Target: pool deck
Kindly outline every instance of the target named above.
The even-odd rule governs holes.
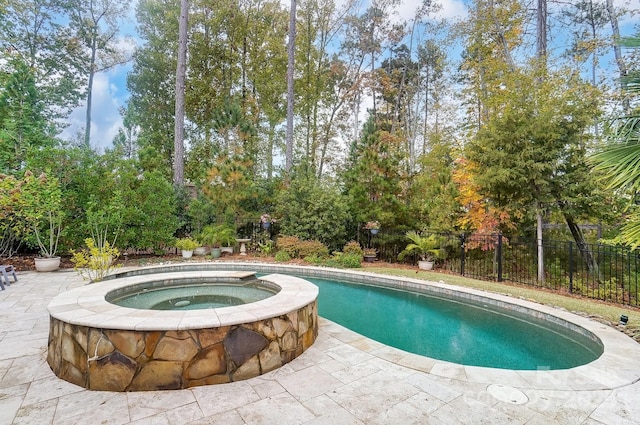
[[[227,384],[197,387],[188,390],[122,393],[90,391],[58,379],[51,371],[46,361],[49,320],[47,305],[58,294],[85,284],[71,269],[52,273],[18,272],[18,281],[0,294],[0,425],[7,424],[155,424],[225,424],[314,424],[338,425],[343,424],[512,424],[543,425],[558,424],[613,425],[640,424],[640,361],[640,344],[609,347],[614,353],[596,363],[569,371],[512,371],[467,367],[408,354],[368,339],[324,319],[320,321],[320,333],[314,345],[299,357],[280,369],[253,379]],[[594,328],[605,326],[593,322]]]

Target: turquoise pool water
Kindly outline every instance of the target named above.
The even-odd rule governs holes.
[[[374,340],[410,352],[437,359],[468,365],[518,370],[565,369],[589,363],[599,357],[603,350],[602,346],[585,336],[549,322],[513,312],[453,301],[411,292],[304,277],[319,287],[318,309],[320,315]]]

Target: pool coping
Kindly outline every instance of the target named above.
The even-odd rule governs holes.
[[[535,315],[559,323],[565,323],[572,327],[581,328],[594,335],[600,340],[604,348],[603,354],[597,359],[585,365],[563,370],[512,370],[463,365],[418,355],[379,343],[354,332],[354,341],[348,343],[357,344],[358,348],[384,360],[391,361],[403,366],[438,376],[472,383],[487,384],[501,384],[513,387],[546,390],[596,390],[620,388],[640,381],[640,344],[621,332],[607,325],[558,308],[504,295],[432,281],[383,275],[368,272],[310,266],[301,266],[254,262],[236,262],[216,261],[210,262],[176,263],[146,267],[140,270],[182,267],[238,271],[253,270],[262,273],[287,273],[305,277],[331,278],[346,277],[350,281],[404,289],[419,287],[444,296],[455,296],[505,307],[516,306],[518,311]],[[124,271],[112,277],[132,272]]]
[[[259,279],[280,287],[280,291],[272,296],[256,302],[213,309],[179,310],[149,310],[128,308],[109,303],[105,298],[109,293],[131,285],[137,285],[158,280],[158,276],[151,274],[141,274],[84,285],[58,295],[48,304],[47,309],[51,317],[70,324],[95,328],[121,330],[144,331],[174,330],[178,331],[229,326],[256,321],[288,314],[314,302],[318,295],[318,288],[303,279],[281,274],[270,274]],[[176,271],[166,273],[183,279],[196,278],[224,278],[241,279],[246,277],[246,271]]]

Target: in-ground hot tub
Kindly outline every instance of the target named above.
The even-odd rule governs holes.
[[[165,267],[154,273],[136,274],[130,272],[121,277],[77,288],[59,295],[49,303],[50,325],[48,363],[58,377],[86,388],[95,390],[126,391],[176,389],[248,379],[273,370],[294,359],[312,345],[318,334],[317,298],[318,288],[305,280],[285,275],[273,274],[261,277],[258,285],[268,292],[262,300],[221,307],[183,310],[185,300],[177,299],[178,309],[169,310],[123,307],[107,301],[119,299],[124,295],[148,292],[164,286],[175,287],[182,285],[205,288],[210,296],[211,288],[222,284],[225,288],[246,286],[249,280],[256,281],[255,272],[235,271],[185,271],[173,272]]]

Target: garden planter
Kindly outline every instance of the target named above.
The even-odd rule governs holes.
[[[181,250],[182,258],[187,259],[191,258],[194,252],[193,250]]]
[[[364,261],[367,262],[371,263],[375,262],[376,258],[376,256],[366,255],[364,257]]]
[[[35,257],[35,267],[37,271],[42,272],[49,272],[58,270],[60,265],[61,257],[57,256],[53,257]]]
[[[418,265],[419,269],[424,270],[432,270],[434,265],[434,262],[432,261],[418,261]]]
[[[370,229],[371,234],[374,235],[378,234],[379,230],[380,229]]]
[[[199,256],[206,255],[207,251],[207,248],[205,247],[197,247],[199,248],[195,248],[193,253],[195,254],[193,255]]]
[[[230,247],[221,247],[221,253],[226,253],[233,254],[234,250],[234,248],[229,246]]]
[[[211,250],[211,254],[213,258],[219,258],[221,255],[221,248],[212,248]]]

